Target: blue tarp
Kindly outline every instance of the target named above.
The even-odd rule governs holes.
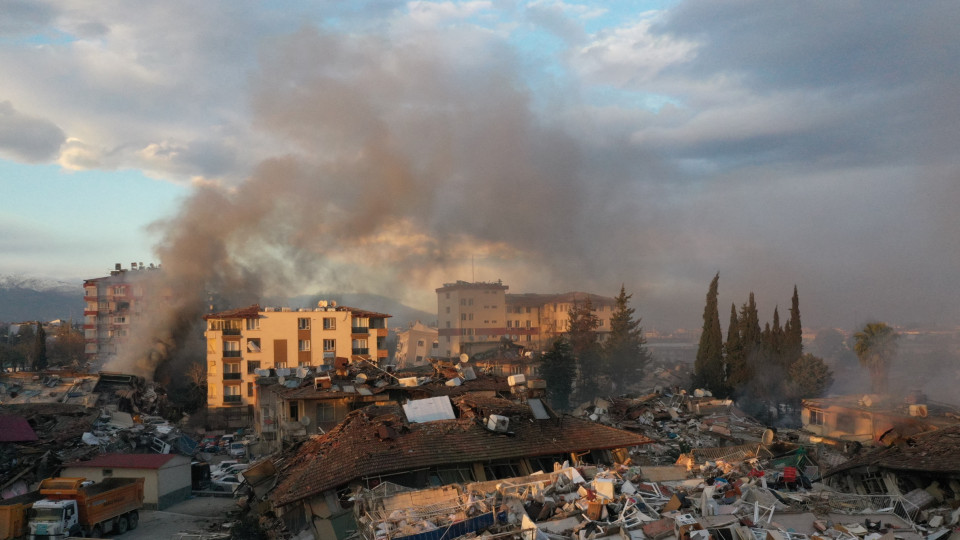
[[[461,521],[455,522],[445,527],[441,527],[431,531],[408,536],[395,538],[394,540],[449,540],[460,537],[473,532],[481,531],[492,526],[496,523],[495,515],[492,511]]]

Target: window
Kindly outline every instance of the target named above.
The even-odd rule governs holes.
[[[223,325],[222,326],[223,321],[221,320],[212,320],[208,321],[208,329],[212,331],[219,331],[222,329]]]
[[[468,305],[471,306],[473,305],[473,299],[471,298],[472,299],[468,299]]]
[[[465,306],[466,304],[466,299],[462,298],[461,300],[460,298],[460,304],[461,306]]]
[[[336,347],[336,339],[323,339],[323,350],[327,352],[331,351],[335,351]]]
[[[112,292],[115,295],[123,295],[124,293],[124,287],[120,286],[115,286],[117,287],[113,287]]]
[[[471,314],[468,314],[468,320],[472,321],[473,319],[473,313],[469,313]]]
[[[418,347],[422,347],[425,345],[425,341],[421,339],[422,340],[418,340],[417,345]]]
[[[855,420],[853,416],[849,414],[838,414],[836,420],[836,429],[843,432],[848,433],[854,433],[855,429]]]
[[[529,314],[531,313],[531,308],[529,307],[526,308],[526,313]]]
[[[450,298],[450,293],[448,292],[446,293],[445,294],[445,298],[448,299]]]
[[[451,323],[450,321],[446,321],[446,328],[451,328]]]
[[[886,493],[886,486],[881,474],[878,470],[873,472],[865,473],[862,477],[863,486],[867,494],[873,495],[884,494]]]
[[[310,351],[310,340],[299,340],[298,343],[298,347],[299,351]]]
[[[324,317],[323,320],[323,330],[336,330],[336,319],[331,317]]]
[[[250,319],[246,319],[246,330],[260,330],[260,318],[252,318]]]
[[[310,329],[310,319],[308,318],[298,318],[298,329],[302,330],[306,330]]]
[[[467,314],[465,313],[461,313],[461,321],[466,321]]]
[[[292,401],[289,407],[289,421],[299,421],[299,415],[298,402]]]
[[[531,322],[532,321],[528,320],[526,322],[526,328],[529,329],[531,328]]]
[[[446,313],[449,314],[450,312],[451,311],[449,306],[448,306],[444,309],[446,309]]]
[[[820,426],[824,425],[824,413],[822,410],[810,409],[809,416],[809,425],[816,425]]]
[[[248,361],[247,364],[247,373],[250,374],[254,374],[256,370],[260,370],[260,361]]]
[[[248,339],[247,344],[247,351],[256,353],[261,352],[260,342],[260,338],[255,338],[251,339]]]
[[[512,320],[507,320],[506,323],[506,327],[508,328],[512,328]]]
[[[241,356],[240,349],[240,342],[231,340],[232,341],[223,341],[223,357],[239,358]]]
[[[127,320],[126,321],[126,317],[123,316],[113,317],[113,323],[116,324],[126,324]]]
[[[241,402],[240,385],[224,385],[224,399],[223,397],[225,403],[237,403]]]
[[[254,395],[254,385],[252,382],[248,382],[247,385],[247,396],[249,397],[253,397]]]

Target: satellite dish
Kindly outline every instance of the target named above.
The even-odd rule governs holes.
[[[287,379],[283,376],[279,376],[278,379],[278,383],[281,385],[285,384],[286,380]]]
[[[468,362],[469,358],[467,354],[466,353],[462,353],[459,355],[459,359],[461,363],[465,363]]]
[[[307,426],[310,424],[311,420],[308,416],[300,416],[299,421],[303,426]]]

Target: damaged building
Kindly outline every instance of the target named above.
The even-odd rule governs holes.
[[[610,462],[625,458],[627,448],[652,442],[646,437],[576,418],[557,416],[549,411],[537,400],[527,403],[517,403],[500,398],[467,394],[453,399],[442,397],[411,401],[404,405],[374,405],[349,413],[343,422],[329,432],[306,441],[294,452],[279,459],[277,485],[269,494],[270,502],[287,529],[293,531],[312,528],[318,537],[326,537],[336,531],[339,538],[352,526],[350,494],[355,487],[371,488],[386,482],[414,488],[434,485],[493,480],[524,475],[540,470],[553,470],[554,464],[566,460]]]

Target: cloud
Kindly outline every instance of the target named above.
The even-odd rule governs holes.
[[[65,142],[65,136],[62,130],[56,125],[48,120],[20,113],[13,106],[9,101],[1,101],[0,106],[0,154],[9,158],[30,163],[36,163],[51,159],[57,155],[60,147]]]

